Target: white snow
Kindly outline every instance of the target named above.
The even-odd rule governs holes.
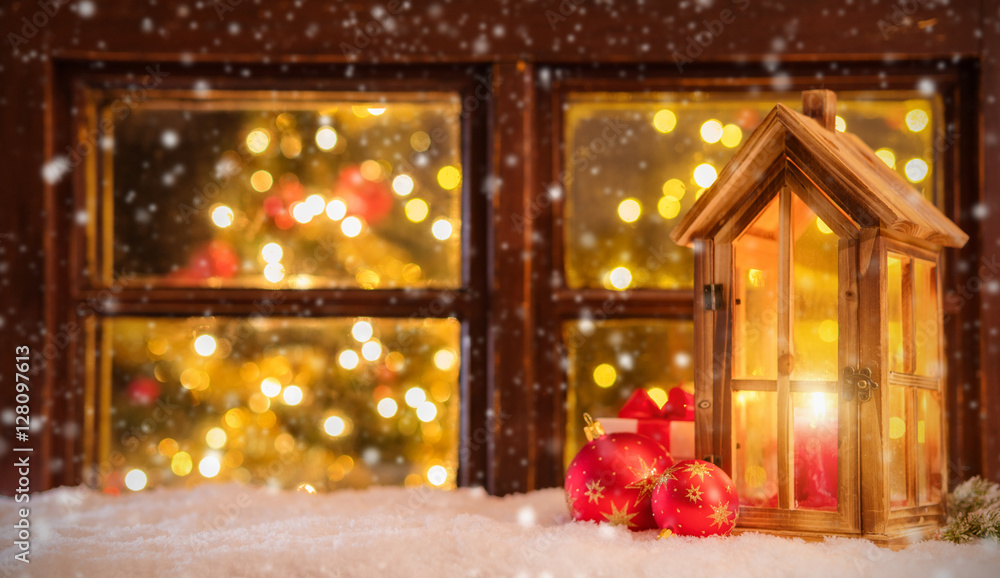
[[[189,490],[149,490],[118,498],[76,488],[62,488],[31,496],[31,564],[15,563],[12,539],[4,539],[0,575],[47,577],[98,576],[105,578],[145,576],[242,576],[251,577],[374,576],[441,577],[460,576],[712,576],[725,577],[794,576],[963,577],[995,575],[1000,563],[1000,546],[993,542],[961,546],[940,542],[925,542],[896,553],[860,540],[832,539],[820,544],[753,534],[727,538],[671,538],[657,541],[655,532],[633,533],[621,528],[569,522],[561,488],[502,498],[488,497],[483,491],[380,488],[312,495],[298,492],[280,492],[234,485],[208,485]],[[9,538],[20,505],[7,498],[0,499],[0,522]]]

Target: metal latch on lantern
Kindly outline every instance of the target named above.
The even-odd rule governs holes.
[[[703,293],[704,309],[709,311],[713,310],[717,310],[721,308],[722,300],[722,284],[706,284],[703,288]]]
[[[860,403],[868,402],[871,399],[873,391],[878,389],[879,385],[872,379],[872,372],[870,368],[863,368],[859,371],[849,367],[845,367],[843,371],[842,390],[842,396],[844,400],[851,401],[856,396]]]

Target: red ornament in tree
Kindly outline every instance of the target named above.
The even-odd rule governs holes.
[[[692,459],[679,462],[662,473],[652,494],[653,515],[659,527],[675,534],[693,536],[728,535],[735,526],[738,514],[739,505],[735,485],[723,470],[706,461]]]
[[[191,280],[200,280],[212,277],[231,278],[239,271],[239,257],[232,245],[227,242],[219,240],[214,240],[196,249],[190,256],[186,266],[175,271],[171,276],[176,279]]]
[[[161,392],[160,384],[154,379],[147,377],[137,377],[130,382],[126,387],[126,395],[128,400],[134,405],[149,406],[153,404],[159,396]]]
[[[589,442],[576,456],[567,470],[565,481],[566,501],[574,520],[601,522],[625,526],[634,531],[657,528],[652,513],[650,499],[659,475],[671,466],[672,460],[665,448],[648,437],[630,433],[605,434],[599,423],[593,421],[588,414],[584,416],[588,424],[586,431]]]
[[[387,216],[391,210],[394,202],[388,183],[383,179],[369,180],[364,177],[358,165],[349,165],[340,171],[333,195],[342,198],[347,206],[347,215],[360,217],[369,224],[376,224]]]

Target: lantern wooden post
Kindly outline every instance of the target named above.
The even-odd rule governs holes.
[[[944,449],[941,394],[945,382],[941,342],[940,255],[943,247],[961,247],[969,238],[855,136],[835,131],[836,96],[823,90],[803,92],[803,115],[777,105],[670,235],[676,243],[696,246],[695,281],[700,298],[695,314],[696,380],[696,450],[728,471],[741,491],[740,526],[747,529],[812,538],[833,535],[864,537],[884,545],[899,546],[934,532],[944,518]],[[796,301],[796,270],[824,284],[821,310],[811,310]],[[812,404],[813,418],[805,419],[804,399]],[[795,258],[799,242],[806,242],[801,263]],[[837,339],[836,348],[821,345]],[[836,479],[826,465],[834,463]]]

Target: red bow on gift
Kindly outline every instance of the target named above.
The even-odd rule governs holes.
[[[662,408],[653,400],[645,389],[636,389],[617,415],[621,418],[644,419],[663,419],[675,421],[694,421],[694,399],[693,395],[685,391],[680,387],[674,387],[669,391],[667,401]]]

